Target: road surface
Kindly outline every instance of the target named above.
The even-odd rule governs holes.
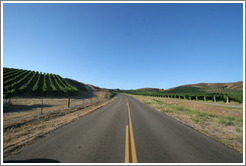
[[[27,146],[21,153],[5,158],[4,162],[42,162],[81,163],[122,163],[127,162],[150,163],[243,163],[243,156],[234,150],[179,122],[153,109],[129,96],[118,94],[117,99],[113,102],[88,115],[82,117],[78,120],[71,123],[47,135],[31,145]]]

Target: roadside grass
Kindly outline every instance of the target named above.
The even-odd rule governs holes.
[[[83,106],[79,106],[59,111],[51,112],[46,113],[48,114],[42,114],[38,116],[33,116],[26,119],[11,123],[3,126],[3,156],[6,157],[14,154],[20,151],[24,147],[34,142],[38,139],[42,137],[50,132],[71,122],[82,116],[86,115],[105,105],[106,105],[115,100],[115,97],[109,100],[105,100],[100,103],[92,103],[91,105]]]
[[[192,103],[187,104],[181,103],[177,100],[173,99],[165,99],[165,100],[152,97],[132,95],[131,96],[137,99],[155,109],[193,128],[221,142],[232,148],[233,148],[241,153],[243,152],[243,109],[235,108],[230,108],[219,106],[205,106],[202,104],[197,104],[193,107]],[[175,100],[175,102],[172,101]]]
[[[51,112],[58,111],[65,109],[68,107],[68,98],[24,98],[18,97],[20,98],[12,98],[11,100],[11,104],[3,107],[3,119],[4,125],[16,121],[22,120],[32,116],[35,116],[41,113],[41,107],[42,109],[42,113],[47,113]],[[70,101],[70,107],[75,107],[83,104],[84,105],[91,105],[91,103],[94,103],[101,102],[106,99],[101,97],[101,92],[99,91],[100,92],[95,92],[95,96],[92,98],[71,98]]]
[[[234,109],[242,110],[242,108],[238,107],[233,107],[225,106],[225,108],[230,109],[236,110]]]

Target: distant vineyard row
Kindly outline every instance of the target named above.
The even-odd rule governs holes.
[[[229,99],[229,101],[235,101],[241,103],[243,102],[243,91],[232,90],[228,92],[222,92],[206,93],[198,92],[200,93],[193,91],[195,92],[183,92],[175,93],[165,92],[161,92],[142,90],[122,90],[118,92],[120,92],[137,95],[154,96],[172,98],[176,98],[194,100],[211,100],[222,101],[227,102],[227,99]]]
[[[15,96],[27,95],[38,96],[60,96],[75,95],[78,93],[78,89],[75,87],[71,85],[64,79],[58,75],[33,71],[27,70],[18,69],[10,68],[3,68],[3,91],[6,98],[12,97]]]

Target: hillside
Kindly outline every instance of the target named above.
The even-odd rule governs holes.
[[[3,91],[5,95],[6,98],[16,96],[47,96],[51,97],[64,96],[64,97],[77,95],[81,92],[86,90],[83,83],[80,83],[70,79],[65,79],[58,75],[54,74],[47,73],[43,73],[36,71],[18,69],[10,68],[3,68]]]
[[[143,88],[135,90],[124,90],[119,92],[122,92],[139,95],[148,95],[171,96],[176,97],[180,96],[184,98],[188,98],[195,99],[196,97],[201,98],[205,96],[206,96],[208,100],[212,100],[215,95],[218,100],[222,100],[225,101],[227,96],[229,96],[230,100],[233,100],[238,102],[242,102],[243,100],[243,83],[244,82],[240,81],[239,82],[223,83],[204,83],[194,84],[184,85],[172,88],[166,90],[162,90],[154,88]]]
[[[153,91],[164,91],[162,89],[154,88],[139,88],[141,89],[137,89],[140,90]]]
[[[168,89],[166,91],[172,92],[173,91],[177,91],[185,89],[187,90],[187,89],[191,90],[192,88],[194,89],[198,89],[205,92],[215,92],[219,90],[219,91],[236,90],[243,90],[243,82],[241,81],[237,82],[225,83],[206,83],[192,84],[184,85]]]
[[[79,92],[80,91],[87,91],[86,86],[85,88],[85,84],[75,80],[67,78],[64,79],[71,85],[77,88]]]
[[[89,84],[87,85],[94,91],[98,91],[105,90],[107,89],[102,88]]]

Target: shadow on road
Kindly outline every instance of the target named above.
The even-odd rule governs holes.
[[[36,159],[22,160],[8,160],[2,162],[4,163],[61,163],[57,160],[49,159],[43,159],[39,158],[41,159]]]

